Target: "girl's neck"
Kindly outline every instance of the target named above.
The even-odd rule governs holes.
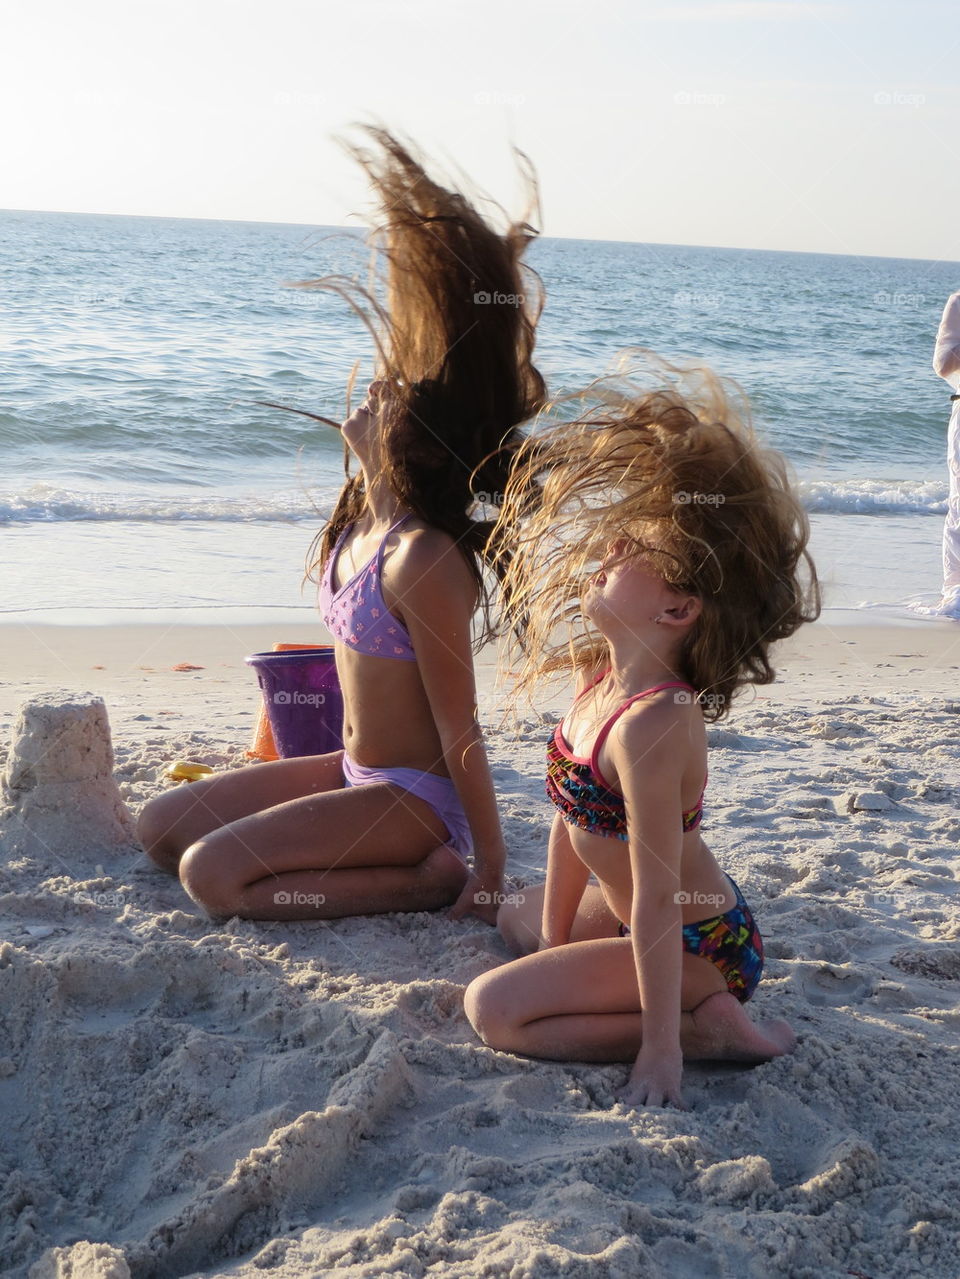
[[[370,476],[364,467],[364,492],[365,496],[364,509],[360,517],[365,524],[371,527],[384,524],[391,525],[410,512],[389,485],[380,475]]]
[[[675,645],[658,635],[651,637],[650,642],[637,643],[636,638],[618,644],[608,639],[609,660],[612,676],[617,687],[628,696],[661,683],[675,681],[683,678]]]

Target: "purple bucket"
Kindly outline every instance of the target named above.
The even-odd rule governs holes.
[[[254,667],[261,689],[264,707],[280,759],[329,753],[342,748],[343,701],[336,670],[333,647],[313,647],[280,651],[255,653],[245,658],[246,663]]]

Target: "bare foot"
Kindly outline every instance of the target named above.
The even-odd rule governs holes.
[[[768,1020],[754,1024],[738,999],[728,992],[719,992],[708,997],[691,1012],[692,1027],[684,1031],[681,1041],[684,1058],[759,1062],[792,1052],[796,1046],[796,1036],[787,1022],[780,1020]]]

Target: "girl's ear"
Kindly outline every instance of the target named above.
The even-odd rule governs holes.
[[[676,625],[689,626],[697,619],[702,611],[702,601],[696,596],[688,595],[682,597],[674,604],[663,610],[662,616],[664,621],[670,622]]]

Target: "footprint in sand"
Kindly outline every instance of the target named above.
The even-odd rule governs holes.
[[[807,999],[815,1006],[845,1007],[860,1003],[873,993],[872,983],[854,970],[833,965],[804,965],[796,978]]]
[[[860,738],[871,735],[868,729],[856,720],[846,720],[842,718],[832,718],[821,717],[811,719],[807,726],[808,735],[829,741],[839,741],[850,738]]]
[[[751,1064],[712,1061],[702,1064],[693,1061],[684,1066],[685,1085],[691,1092],[692,1097],[699,1095],[703,1105],[719,1106],[727,1111],[735,1105],[748,1099],[755,1085],[756,1067]]]
[[[798,882],[806,877],[809,873],[809,867],[796,867],[781,859],[767,858],[756,858],[751,861],[750,868],[751,872],[770,877],[782,888]]]
[[[917,1009],[918,1001],[916,995],[903,986],[896,983],[886,982],[880,982],[871,996],[872,1003],[880,1010],[893,1012]]]

